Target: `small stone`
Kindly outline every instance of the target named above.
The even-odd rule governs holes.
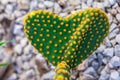
[[[114,9],[107,9],[107,10],[110,14],[115,15],[117,14],[117,10],[113,8]]]
[[[115,39],[116,41],[116,42],[120,44],[120,34],[118,34]]]
[[[29,8],[29,0],[18,0],[18,8],[21,10],[28,10]]]
[[[38,1],[36,0],[32,0],[30,3],[30,10],[28,11],[32,11],[38,9],[37,4],[38,6]]]
[[[106,48],[103,53],[104,55],[109,57],[113,57],[114,54],[113,49],[114,48]]]
[[[110,40],[110,41],[113,47],[114,46],[116,45],[116,40],[114,39]]]
[[[47,80],[50,79],[48,80],[53,80],[53,75],[54,77],[55,73],[54,71],[51,71],[45,74],[41,77],[43,80]]]
[[[118,26],[114,23],[112,23],[110,27],[110,32],[116,28]]]
[[[93,4],[94,9],[95,7],[100,8],[103,10],[104,10],[104,8],[103,3],[95,2]]]
[[[58,2],[61,6],[62,5],[66,4],[67,0],[58,0]]]
[[[107,15],[110,22],[111,24],[113,20],[113,17],[109,12]]]
[[[27,38],[23,38],[20,42],[21,46],[23,47],[27,45],[27,40],[28,42]]]
[[[20,68],[22,68],[23,64],[22,58],[20,57],[19,56],[16,60],[17,66]]]
[[[92,75],[86,74],[80,74],[79,80],[94,80],[94,77]]]
[[[62,9],[61,8],[59,4],[57,3],[55,3],[54,6],[54,12],[58,14],[59,13],[60,13]]]
[[[118,13],[120,13],[120,7],[115,8],[117,9]]]
[[[110,75],[110,79],[108,80],[120,80],[119,73],[117,71],[113,71]]]
[[[27,71],[20,75],[20,80],[34,80],[35,79],[34,75],[35,77],[35,73],[33,69],[31,69]]]
[[[119,6],[118,3],[116,3],[111,7],[113,8],[117,8]],[[115,1],[116,1],[117,0],[115,0]]]
[[[109,80],[109,76],[111,75],[108,74],[104,74],[100,76],[99,80]]]
[[[29,45],[27,45],[24,49],[24,53],[27,55],[33,51],[33,47]]]
[[[115,55],[120,57],[120,45],[115,45]]]
[[[35,73],[33,69],[31,69],[26,72],[27,79],[34,79]]]
[[[45,9],[45,5],[41,3],[39,3],[38,6],[40,9]]]
[[[108,32],[111,32],[118,27],[117,26],[115,23],[112,23],[110,27],[110,31]]]
[[[64,17],[68,15],[68,13],[60,13],[59,15],[62,17]]]
[[[38,54],[36,57],[37,61],[38,59],[39,61],[44,63],[45,62],[46,62],[44,58],[43,58],[41,54]]]
[[[117,24],[118,22],[115,16],[113,19],[113,23]]]
[[[22,53],[22,46],[19,44],[18,44],[14,47],[14,51],[17,53],[19,54],[17,55],[21,55]]]
[[[102,60],[103,64],[106,64],[110,61],[106,58],[103,58]]]
[[[113,67],[119,67],[120,65],[120,58],[116,56],[114,56],[111,60],[110,62]]]
[[[79,5],[74,8],[77,10],[81,9],[81,5]]]
[[[90,7],[87,6],[87,3],[86,5],[83,1],[81,6],[83,10]]]
[[[84,74],[94,75],[92,76],[97,77],[98,76],[94,68],[93,67],[89,67],[84,71]]]
[[[101,44],[100,46],[96,51],[96,53],[102,53],[104,51],[105,47],[105,45]]]
[[[120,13],[116,15],[116,19],[117,19],[119,23],[120,21]]]
[[[106,47],[111,47],[112,45],[110,42],[110,40],[107,36],[105,39],[104,45],[105,43]]]
[[[103,6],[108,8],[112,6],[111,5],[109,1],[104,1],[104,2]]]
[[[5,11],[6,13],[11,14],[13,12],[14,6],[10,4],[7,4],[6,7]]]
[[[102,64],[103,54],[99,53],[96,53],[99,65],[101,65]]]
[[[119,28],[116,27],[112,32],[113,33],[118,34],[119,32]]]
[[[17,16],[17,18],[21,16],[22,16],[22,15],[21,11],[16,11],[18,10],[14,11],[14,13],[13,13],[16,18]]]
[[[16,80],[17,78],[17,74],[15,73],[11,74],[13,75],[9,75],[11,76],[6,79],[8,80]]]
[[[79,5],[81,3],[80,0],[69,0],[70,4],[73,6]]]
[[[51,1],[44,1],[44,5],[49,8],[54,6],[54,3]]]
[[[93,2],[93,0],[88,0],[87,3],[88,6],[91,7]]]
[[[79,65],[78,64],[77,70],[79,71],[83,71],[88,67],[87,60],[86,60],[83,62]]]
[[[96,60],[92,62],[92,66],[94,69],[98,69],[99,65],[100,66],[98,62]]]
[[[113,33],[111,32],[111,33],[110,32],[108,36],[110,40],[114,39],[116,37],[116,33]],[[111,42],[111,41],[110,42]]]
[[[112,5],[114,5],[116,1],[117,0],[109,0],[108,2]]]
[[[24,70],[26,70],[30,69],[29,63],[28,62],[24,62],[22,67],[23,67]]]
[[[22,30],[23,26],[21,25],[15,24],[14,27],[13,33],[16,35],[19,35],[24,32]]]
[[[117,1],[120,6],[120,0],[117,0]]]
[[[89,64],[97,58],[97,57],[95,53],[93,53],[93,54],[89,56],[87,61],[88,63],[86,64],[91,65]]]
[[[98,72],[102,75],[105,75],[110,73],[110,69],[107,64],[104,68],[104,66],[100,67],[103,68],[99,70],[100,72]],[[101,70],[102,71],[100,71],[100,70]]]

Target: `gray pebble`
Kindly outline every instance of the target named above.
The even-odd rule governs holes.
[[[120,45],[115,45],[115,55],[120,57]]]
[[[113,57],[114,53],[113,50],[115,49],[111,48],[106,48],[103,53],[104,55],[109,57]]]
[[[98,62],[95,60],[92,62],[92,66],[94,69],[98,69],[99,65],[100,66]]]
[[[108,74],[104,74],[100,76],[99,80],[109,80],[109,76],[111,75]]]
[[[97,74],[94,68],[93,67],[89,67],[83,72],[86,74],[93,75],[95,77],[96,76],[97,78]]]

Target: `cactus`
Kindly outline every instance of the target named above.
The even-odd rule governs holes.
[[[70,70],[74,68],[84,60],[91,54],[93,53],[93,51],[97,49],[98,46],[99,48],[100,43],[102,43],[104,39],[107,35],[109,31],[109,21],[106,15],[101,9],[97,8],[87,8],[89,9],[79,11],[64,18],[61,17],[56,14],[49,12],[45,10],[39,10],[28,13],[24,21],[24,30],[29,41],[34,47],[37,50],[44,56],[46,60],[47,60],[55,66],[57,66],[56,69],[56,71],[55,80],[70,80]]]

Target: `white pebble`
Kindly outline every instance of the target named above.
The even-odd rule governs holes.
[[[119,73],[117,71],[113,71],[110,75],[110,80],[120,80]]]
[[[22,46],[19,44],[18,44],[14,47],[14,51],[20,55],[22,54]]]
[[[23,47],[27,45],[27,40],[28,42],[27,38],[23,38],[20,42],[21,46]]]
[[[120,65],[120,58],[116,56],[115,56],[111,59],[110,64],[114,67],[112,68],[116,67],[119,67]]]
[[[49,8],[54,6],[54,3],[51,1],[44,1],[44,5],[47,7],[49,7]]]
[[[58,14],[59,13],[60,13],[62,9],[61,8],[59,4],[57,3],[55,3],[54,8],[54,12]]]

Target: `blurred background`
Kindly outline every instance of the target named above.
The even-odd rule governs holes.
[[[0,41],[4,41],[8,43],[1,47],[0,48],[0,64],[5,63],[9,64],[8,65],[2,66],[0,66],[0,80],[53,80],[53,76],[55,75],[54,69],[56,68],[53,66],[44,59],[41,54],[34,50],[34,49],[29,43],[24,33],[23,28],[24,26],[23,21],[27,13],[28,13],[34,10],[45,9],[49,11],[53,11],[54,13],[58,14],[63,17],[75,12],[75,11],[85,9],[91,7],[96,7],[100,8],[105,11],[108,17],[110,22],[110,26],[109,35],[108,35],[103,43],[92,55],[71,72],[71,76],[73,80],[120,80],[120,0],[0,0]]]

